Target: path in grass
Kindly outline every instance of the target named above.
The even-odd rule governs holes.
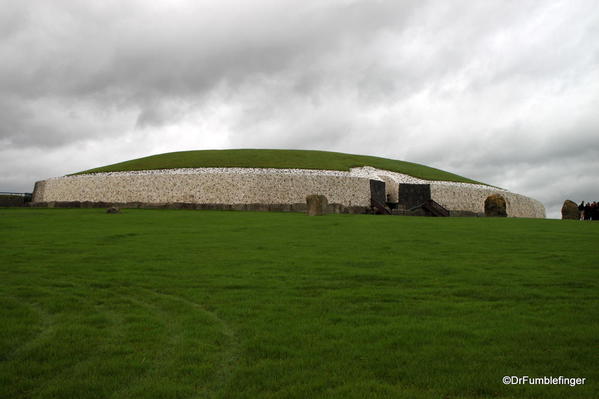
[[[0,209],[0,398],[176,398],[199,397],[231,398],[378,397],[421,398],[591,398],[597,393],[599,332],[599,254],[595,245],[599,224],[552,220],[425,218],[343,215],[310,218],[300,214],[226,212],[125,210],[119,215],[108,215],[99,209]],[[585,386],[505,386],[500,381],[504,375],[587,377]]]

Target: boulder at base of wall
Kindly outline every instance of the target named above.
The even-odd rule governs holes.
[[[581,212],[579,211],[578,206],[577,204],[570,200],[565,200],[561,209],[562,219],[565,220],[579,220]]]
[[[507,217],[506,206],[506,202],[502,195],[497,194],[493,194],[486,198],[484,205],[485,216],[490,217]]]
[[[323,195],[309,195],[306,197],[307,209],[307,214],[310,216],[321,216],[327,213],[328,202],[327,198]]]
[[[111,214],[116,214],[120,213],[120,209],[116,207],[111,207],[107,209],[106,213]]]

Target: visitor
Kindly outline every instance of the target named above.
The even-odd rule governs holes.
[[[580,220],[586,220],[599,221],[599,202],[595,201],[591,202],[587,201],[586,204],[583,200],[577,209],[580,211]]]
[[[591,220],[591,209],[590,202],[587,201],[586,205],[584,207],[584,215],[583,219],[586,220]]]
[[[594,221],[599,220],[599,203],[598,203],[594,201],[591,205],[590,208],[591,208],[590,219]]]

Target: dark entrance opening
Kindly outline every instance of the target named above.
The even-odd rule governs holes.
[[[431,199],[431,193],[430,184],[399,184],[399,189],[398,198],[399,206],[404,209],[409,209],[421,205],[427,201]]]

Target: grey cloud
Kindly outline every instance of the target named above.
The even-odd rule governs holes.
[[[323,53],[330,51],[343,42],[364,42],[381,29],[394,25],[410,12],[404,3],[382,2],[373,7],[361,2],[342,7],[303,9],[266,2],[266,16],[262,15],[259,1],[253,13],[242,7],[243,12],[234,12],[235,1],[230,6],[205,8],[201,5],[175,12],[166,10],[151,11],[139,7],[123,6],[109,10],[99,7],[88,9],[73,2],[63,2],[61,7],[44,6],[39,2],[28,10],[30,17],[13,40],[5,43],[10,62],[3,67],[3,85],[31,96],[56,94],[81,96],[102,94],[113,89],[125,96],[187,96],[207,90],[224,79],[235,84],[255,74],[270,74],[294,66],[294,62],[310,62]],[[18,51],[26,46],[31,47],[29,52]]]
[[[3,122],[0,126],[0,139],[3,140],[5,148],[12,147],[30,147],[59,146],[69,142],[74,139],[72,130],[64,124],[60,123],[56,123],[56,115],[49,115],[39,110],[50,111],[41,105],[29,104],[13,100],[3,99],[0,102],[0,118]]]
[[[89,140],[102,140],[108,137],[122,134],[131,118],[126,112],[117,112],[113,109],[107,109],[92,103],[79,102],[74,99],[46,98],[34,100],[25,100],[18,98],[1,98],[0,103],[0,118],[3,122],[0,126],[0,138],[4,143],[4,148],[52,148]]]

